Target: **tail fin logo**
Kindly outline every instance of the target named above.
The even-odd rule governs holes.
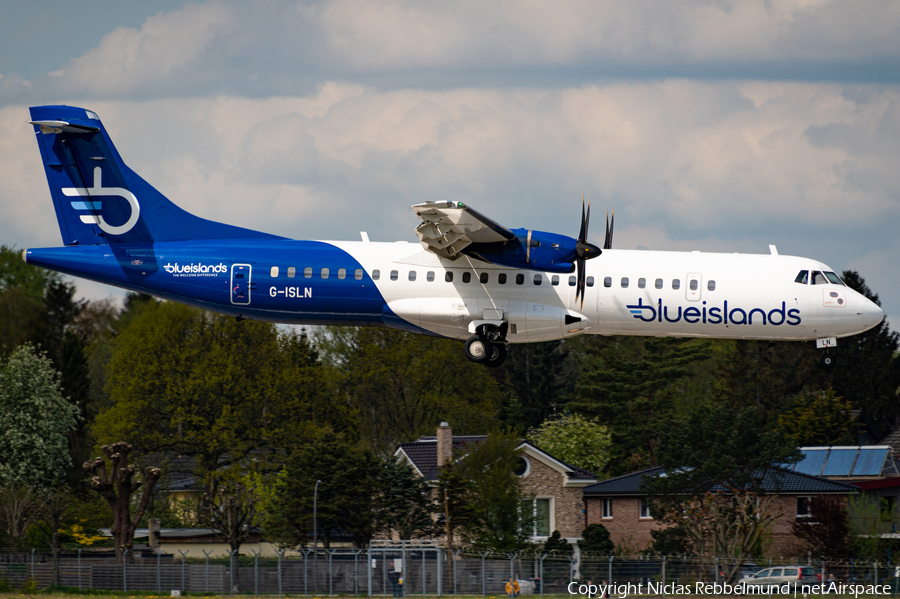
[[[125,188],[113,187],[103,188],[102,183],[102,171],[99,166],[94,168],[94,178],[93,187],[87,188],[61,188],[64,195],[70,197],[84,197],[89,201],[80,201],[72,202],[72,207],[78,210],[92,210],[95,214],[86,214],[79,216],[82,222],[88,224],[96,224],[104,232],[111,235],[123,235],[132,229],[136,224],[140,215],[140,205],[135,195]],[[130,216],[124,224],[118,226],[114,226],[107,223],[99,212],[102,203],[92,199],[99,196],[120,196],[129,203],[131,210]]]

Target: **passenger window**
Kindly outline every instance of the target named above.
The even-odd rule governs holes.
[[[522,273],[516,275],[516,284],[519,285],[523,285],[524,283],[524,274],[520,274]]]
[[[273,278],[277,278],[279,273],[279,267],[275,266],[272,266],[270,270],[270,276]]]
[[[392,281],[396,281],[398,280],[399,274],[397,270],[392,270],[390,274],[390,280]]]
[[[713,280],[709,280],[707,286],[709,291],[715,291],[716,287],[716,282]]]
[[[469,283],[471,280],[471,273],[467,271],[463,273],[462,278],[462,282],[465,283]]]
[[[571,286],[576,286],[577,281],[576,280],[576,276],[572,275],[568,277],[568,285]]]
[[[840,285],[844,286],[844,283],[842,281],[834,272],[826,271],[825,275],[831,283]]]
[[[592,276],[588,276],[586,279],[586,285],[589,287],[593,287],[594,285],[594,277]]]
[[[824,285],[828,283],[828,281],[822,273],[818,271],[812,271],[812,280],[811,285]]]
[[[362,269],[356,269],[354,273],[354,276],[356,280],[361,280],[363,276],[363,272]]]
[[[663,287],[663,279],[659,278],[658,277],[655,281],[655,288],[658,289],[662,289]]]
[[[690,288],[691,291],[695,291],[698,290],[699,285],[699,281],[696,279],[692,279],[689,284]]]
[[[605,277],[604,280],[604,287],[610,288],[612,285],[612,278],[610,277]]]
[[[415,281],[416,279],[417,274],[416,271],[409,271],[408,277],[409,281]]]
[[[342,280],[346,278],[346,269],[342,268],[338,270],[338,279]]]
[[[498,276],[498,283],[502,285],[507,283],[507,277],[506,273],[500,273]]]
[[[380,270],[378,269],[376,269],[372,271],[372,279],[375,280],[379,280],[380,278]]]
[[[808,282],[808,277],[809,271],[805,270],[800,271],[795,279],[795,283],[804,284],[805,286]]]
[[[559,276],[557,275],[552,275],[551,282],[552,285],[554,286],[558,286],[559,284]]]
[[[480,274],[480,280],[481,284],[487,284],[489,279],[489,274],[485,272],[484,272]]]
[[[542,275],[538,274],[535,274],[533,278],[534,285],[539,286],[542,284]]]
[[[304,270],[304,277],[307,278],[311,278],[313,273],[313,269],[310,267],[306,267]]]
[[[639,278],[638,283],[638,288],[643,289],[646,287],[646,279],[644,278]]]
[[[453,272],[448,270],[445,274],[445,282],[452,282],[453,280]]]
[[[426,275],[426,278],[428,282],[433,282],[435,278],[435,274],[434,271],[428,271]]]
[[[672,284],[672,288],[673,290],[677,290],[680,289],[680,280],[678,279],[673,279]]]
[[[287,270],[287,274],[288,278],[294,278],[296,274],[296,268],[294,267],[289,267]]]
[[[629,278],[627,277],[622,277],[621,282],[621,287],[624,288],[628,288],[629,284]]]
[[[329,268],[322,268],[320,272],[321,278],[324,279],[328,279],[330,274],[330,272]]]

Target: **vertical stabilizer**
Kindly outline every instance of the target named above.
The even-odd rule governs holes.
[[[41,106],[30,108],[31,117],[41,154],[64,244],[71,245],[107,244],[186,240],[240,238],[279,238],[271,235],[199,218],[179,208],[125,165],[96,114],[82,108],[63,106]]]

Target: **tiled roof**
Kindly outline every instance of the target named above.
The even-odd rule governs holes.
[[[896,454],[900,454],[900,427],[899,427],[891,432],[883,439],[880,442],[881,445],[889,445],[892,449],[892,453]]]
[[[437,442],[435,436],[422,436],[414,442],[400,444],[398,451],[402,450],[423,476],[430,481],[438,478],[437,459]],[[596,479],[596,475],[584,469],[573,466],[553,456],[530,443],[525,442],[537,451],[560,463],[568,470],[567,474],[570,479],[585,480],[591,480]],[[486,439],[486,435],[457,436],[452,436],[454,455],[472,445],[480,443]]]
[[[766,471],[763,476],[762,485],[767,492],[778,494],[822,493],[841,494],[846,494],[858,492],[857,488],[851,485],[833,481],[823,478],[785,470],[780,468],[773,468]],[[658,467],[635,472],[606,480],[584,489],[584,495],[612,495],[639,496],[646,495],[640,489],[640,484],[645,477],[655,477],[664,473],[664,468]],[[710,490],[717,491],[724,491],[723,487],[716,485]]]

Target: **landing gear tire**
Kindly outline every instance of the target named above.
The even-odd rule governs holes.
[[[829,368],[833,367],[836,361],[835,356],[829,353],[824,353],[821,358],[821,362],[824,367]]]
[[[500,366],[504,363],[507,356],[507,349],[505,345],[501,344],[492,344],[493,351],[490,358],[484,363],[486,367],[495,368]]]
[[[477,363],[485,363],[493,357],[494,351],[494,345],[490,343],[486,338],[477,335],[474,335],[467,340],[464,347],[464,352],[468,360]]]

